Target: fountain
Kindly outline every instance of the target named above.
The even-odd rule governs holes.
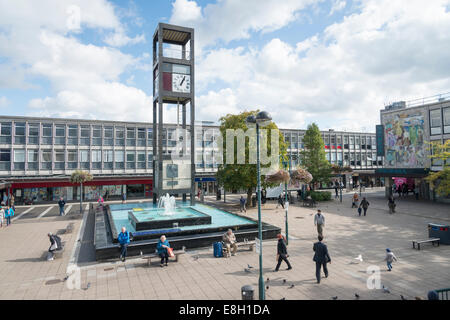
[[[164,208],[164,213],[162,213],[163,215],[168,216],[172,215],[175,213],[176,205],[176,201],[174,196],[170,196],[168,193],[164,196],[161,196],[158,203],[158,208]]]

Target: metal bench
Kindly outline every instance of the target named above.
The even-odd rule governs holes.
[[[160,257],[157,252],[153,253],[144,255],[141,256],[142,259],[147,259],[147,263],[149,267],[151,264],[151,259],[157,258],[160,259]],[[173,250],[175,262],[178,262],[179,260],[179,256],[184,254],[186,253],[185,250]]]
[[[309,206],[307,207],[315,207],[317,203],[316,202],[316,201],[310,198],[308,198],[303,200],[303,205],[302,203],[303,207]]]
[[[431,242],[433,246],[437,243],[438,247],[440,244],[440,238],[428,238],[430,239],[416,240],[412,240],[413,249],[415,249],[417,243],[417,249],[420,250],[420,245],[424,243],[429,243]]]

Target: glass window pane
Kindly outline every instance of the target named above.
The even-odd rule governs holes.
[[[56,125],[55,134],[56,137],[65,137],[65,125]]]
[[[15,123],[15,135],[18,136],[24,136],[25,134],[25,123]]]
[[[80,162],[89,162],[89,151],[87,150],[80,150]]]
[[[55,161],[58,162],[64,162],[64,151],[62,150],[55,150]]]
[[[124,152],[122,151],[115,151],[115,161],[118,162],[124,162]]]
[[[81,131],[80,133],[81,137],[86,138],[90,137],[90,126],[83,126],[81,127]]]
[[[104,130],[104,137],[107,138],[113,138],[113,128],[111,127],[105,127]]]
[[[28,150],[28,162],[38,162],[38,150]]]
[[[181,74],[185,74],[189,75],[190,73],[190,66],[184,65],[173,64],[172,68],[172,72],[174,73]]]
[[[42,153],[42,161],[45,162],[51,162],[52,160],[52,151],[50,150],[43,150]]]
[[[1,123],[0,126],[0,134],[3,136],[11,136],[11,123]]]
[[[70,125],[68,128],[68,136],[71,137],[77,137],[78,135],[78,126],[74,125]]]
[[[25,162],[25,150],[21,149],[15,149],[14,152],[14,162]]]
[[[29,136],[38,136],[39,134],[39,125],[37,124],[30,124],[29,127]]]
[[[52,137],[52,125],[50,124],[43,124],[43,137]]]
[[[104,154],[104,162],[113,162],[113,151],[111,150],[105,150],[103,154]]]
[[[127,162],[134,162],[135,160],[135,153],[133,152],[127,152]]]

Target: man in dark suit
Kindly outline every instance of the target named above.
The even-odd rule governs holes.
[[[284,261],[285,261],[288,267],[286,270],[291,270],[292,268],[291,264],[290,263],[287,258],[288,256],[286,244],[282,235],[278,233],[277,238],[278,238],[277,251],[277,265],[274,271],[274,272],[278,272],[280,266],[283,260]]]
[[[325,274],[325,277],[328,277],[328,274],[327,263],[331,263],[331,259],[328,253],[328,251],[327,246],[323,243],[322,242],[323,238],[320,234],[318,237],[318,242],[314,243],[313,247],[313,251],[315,252],[313,259],[316,263],[316,275],[317,283],[320,283],[321,277],[321,268],[323,265],[323,270]]]

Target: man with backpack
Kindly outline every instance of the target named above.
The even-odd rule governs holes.
[[[47,260],[50,261],[54,260],[54,257],[55,251],[63,249],[62,248],[61,238],[57,235],[53,235],[50,231],[50,233],[48,233],[48,236],[51,244],[48,250],[48,256]]]

